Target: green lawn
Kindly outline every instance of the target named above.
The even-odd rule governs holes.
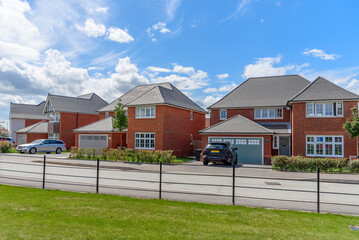
[[[156,239],[359,239],[359,232],[355,232],[349,229],[348,225],[359,225],[359,217],[274,210],[230,206],[177,202],[161,200],[151,200],[122,197],[110,195],[103,195],[76,193],[6,186],[2,185],[0,189],[0,239]]]
[[[172,163],[181,163],[189,161],[191,161],[196,160],[194,158],[184,157],[178,157],[172,161],[174,162]]]

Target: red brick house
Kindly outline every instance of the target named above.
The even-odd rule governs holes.
[[[9,116],[10,120],[10,137],[13,138],[16,144],[21,144],[29,142],[26,138],[28,134],[21,134],[21,133],[17,136],[16,132],[22,129],[43,121],[48,121],[48,116],[42,113],[45,105],[45,100],[39,104],[35,105],[30,104],[26,104],[10,103],[10,112]]]
[[[48,138],[53,139],[59,139],[65,142],[67,149],[75,145],[75,136],[74,129],[84,126],[99,120],[99,115],[97,110],[109,104],[93,92],[92,93],[76,97],[72,97],[53,95],[49,94],[46,101],[43,111],[49,118],[48,129]]]
[[[138,86],[128,92],[107,106],[99,110],[101,119],[111,118],[114,114],[114,110],[119,100],[124,104],[128,117],[128,127],[126,135],[126,143],[128,148],[136,149],[157,150],[173,150],[175,155],[180,156],[187,156],[193,154],[193,150],[200,142],[201,138],[197,132],[205,127],[205,116],[207,112],[196,104],[170,83],[161,83],[159,84],[151,84]],[[97,125],[104,129],[108,129],[112,131],[98,133],[93,131],[98,127],[94,124],[86,129],[77,129],[73,131],[78,135],[78,147],[88,147],[85,145],[81,145],[81,133],[84,142],[85,135],[89,137],[99,135],[113,134],[114,129],[111,128],[112,120]],[[106,145],[115,147],[119,145],[119,141],[112,137],[108,136]]]
[[[47,139],[48,137],[48,122],[46,121],[42,121],[37,123],[36,123],[20,130],[16,131],[16,135],[17,139],[16,140],[19,144],[28,143],[32,142],[38,139]],[[22,142],[22,140],[25,140],[25,142]]]
[[[351,108],[358,107],[359,96],[340,87],[321,77],[319,77],[295,96],[289,100],[288,104],[291,108],[292,122],[291,120],[292,130],[292,149],[293,155],[297,155],[329,157],[343,157],[347,158],[357,155],[357,138],[350,138],[343,128],[343,124],[351,115]]]
[[[352,106],[358,106],[359,96],[340,87],[321,77],[311,83],[297,74],[296,75],[282,76],[251,78],[247,80],[218,102],[209,107],[211,114],[210,127],[201,131],[203,149],[209,141],[229,141],[237,148],[240,163],[262,164],[272,156],[277,155],[295,155],[329,157],[343,157],[348,158],[356,155],[357,147],[356,139],[351,139],[343,129],[343,125],[350,116]]]

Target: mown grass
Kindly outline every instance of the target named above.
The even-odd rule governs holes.
[[[159,200],[138,199],[108,195],[102,195],[54,191],[8,186],[0,186],[0,239],[359,239],[359,232],[355,232],[349,229],[348,225],[359,225],[359,217],[310,213],[229,206],[178,202]]]

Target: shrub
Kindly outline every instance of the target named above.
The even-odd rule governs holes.
[[[358,173],[359,171],[359,160],[354,160],[350,162],[350,170],[351,172],[355,172]]]
[[[1,141],[0,144],[0,153],[8,153],[12,152],[12,146],[10,142],[6,141]]]
[[[321,158],[308,158],[301,156],[294,156],[290,157],[284,156],[272,156],[272,165],[273,169],[285,170],[296,171],[316,171],[319,166],[321,171],[325,172],[329,172],[338,171],[348,170],[352,172],[359,171],[359,160],[352,161],[352,162],[348,159]],[[358,170],[353,171],[357,168]]]

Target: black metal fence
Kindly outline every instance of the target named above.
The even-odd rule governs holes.
[[[294,177],[282,176],[260,176],[263,171],[272,171],[266,167],[232,166],[219,165],[215,166],[204,166],[193,164],[123,164],[119,167],[111,165],[113,163],[99,161],[85,161],[86,164],[63,162],[57,158],[57,162],[46,162],[46,154],[42,160],[27,162],[4,161],[0,160],[0,182],[4,184],[38,187],[45,189],[55,189],[75,191],[103,193],[154,198],[165,199],[228,204],[239,205],[257,206],[321,212],[321,208],[325,207],[325,212],[333,212],[359,214],[359,204],[357,200],[359,196],[359,175],[352,175],[343,178],[337,177],[333,174],[325,174],[325,180],[319,168],[316,173],[309,173],[298,176],[293,172]],[[326,196],[324,200],[320,200],[322,196]],[[139,191],[143,194],[134,194]],[[320,187],[325,186],[323,191]]]

